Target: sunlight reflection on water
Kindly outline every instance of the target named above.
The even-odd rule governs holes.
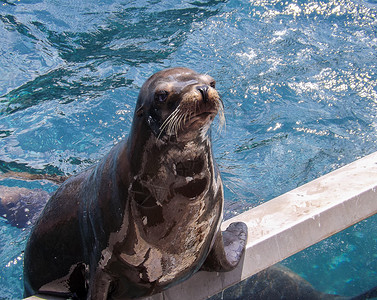
[[[175,2],[173,7],[171,1],[83,2],[71,1],[53,2],[1,1],[0,19],[0,170],[7,169],[73,174],[94,163],[128,132],[138,91],[145,79],[163,67],[186,66],[214,77],[225,105],[226,129],[220,134],[213,132],[214,151],[223,176],[227,203],[226,218],[270,199],[376,150],[376,83],[377,9],[374,1],[213,1]],[[2,282],[8,277],[8,270],[13,268],[18,288],[11,287],[17,297],[22,294],[21,269],[17,259],[23,248],[25,235],[15,249],[1,249],[2,266],[11,265],[0,273]],[[2,236],[11,242],[20,235],[2,221]],[[323,289],[333,273],[324,274],[321,268],[323,282],[317,285]],[[373,231],[363,226],[369,236],[361,241],[374,240]],[[2,283],[3,295],[10,295],[9,284]],[[350,291],[337,285],[339,291]],[[369,243],[373,253],[374,243]]]

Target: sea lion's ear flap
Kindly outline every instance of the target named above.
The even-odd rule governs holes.
[[[138,117],[142,117],[144,114],[144,106],[143,105],[141,106],[136,110],[136,114]]]

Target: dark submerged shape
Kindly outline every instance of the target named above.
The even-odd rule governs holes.
[[[222,111],[222,103],[215,87],[215,82],[210,76],[199,74],[187,68],[175,68],[158,72],[148,79],[142,87],[138,99],[130,135],[127,141],[120,142],[96,165],[80,174],[66,180],[49,201],[32,231],[25,252],[24,280],[25,284],[25,296],[42,293],[92,299],[126,299],[153,294],[187,278],[200,269],[216,271],[229,271],[237,265],[243,252],[248,228],[242,223],[232,223],[224,233],[220,232],[223,204],[223,192],[220,176],[213,160],[210,138],[207,132],[216,114]]]
[[[34,189],[32,190],[24,188],[1,186],[0,184],[0,216],[5,218],[9,223],[11,225],[20,228],[24,228],[34,223],[38,217],[39,213],[43,208],[50,196],[47,192],[40,189]]]

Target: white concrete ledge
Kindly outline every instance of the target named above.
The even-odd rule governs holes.
[[[225,222],[222,226],[224,230],[231,222],[242,221],[247,224],[249,236],[245,255],[242,262],[234,271],[225,273],[217,273],[199,272],[186,281],[159,294],[142,299],[155,300],[193,300],[205,299],[246,278],[314,244],[370,216],[377,213],[377,152],[330,173],[235,217]]]

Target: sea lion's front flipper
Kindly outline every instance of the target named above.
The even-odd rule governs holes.
[[[222,272],[223,271],[229,271],[235,268],[239,262],[244,251],[246,243],[247,237],[247,227],[245,223],[241,222],[234,222],[229,225],[227,229],[223,232],[219,231],[214,244],[201,269],[201,270]]]

